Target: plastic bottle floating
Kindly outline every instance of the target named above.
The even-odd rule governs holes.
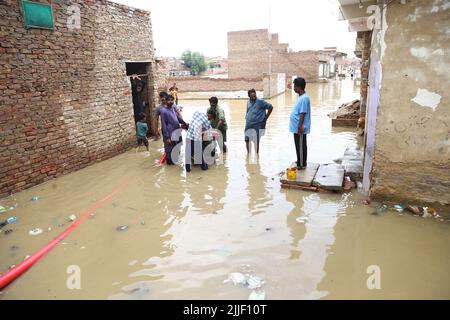
[[[43,230],[39,228],[35,228],[29,231],[29,235],[32,235],[33,236],[41,234],[43,231]]]

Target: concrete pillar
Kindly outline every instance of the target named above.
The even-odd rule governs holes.
[[[265,74],[263,76],[263,98],[265,99],[269,99],[280,94],[284,93],[286,90],[286,74],[284,73],[272,73],[271,75]]]

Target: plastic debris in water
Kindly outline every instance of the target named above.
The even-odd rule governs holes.
[[[37,201],[40,200],[40,197],[36,195],[32,196],[31,200],[33,201]]]
[[[115,229],[118,231],[123,231],[128,229],[128,226],[124,225],[122,226],[120,226]]]
[[[8,220],[6,220],[8,224],[12,224],[17,222],[17,217],[13,216],[10,217],[6,219]]]
[[[32,235],[33,236],[41,234],[43,231],[43,230],[39,228],[35,228],[29,231],[29,235]]]
[[[68,219],[73,222],[74,221],[77,219],[76,215],[72,214],[73,215],[70,215]]]
[[[392,209],[397,211],[399,212],[403,212],[405,208],[406,207],[402,204],[395,204],[392,208]]]
[[[422,214],[421,213],[423,210],[423,208],[418,206],[411,205],[407,205],[405,208],[405,210],[406,210],[416,215]]]
[[[388,209],[388,206],[386,205],[380,205],[376,207],[375,206],[375,211],[371,213],[374,215],[378,215],[384,212]]]
[[[241,273],[231,273],[228,278],[223,282],[226,283],[231,281],[235,285],[237,285],[245,287],[249,289],[257,289],[261,287],[265,284],[265,280],[257,276],[246,274],[245,275]]]
[[[303,224],[307,222],[308,221],[308,217],[303,216],[301,217],[296,218],[296,220],[298,223],[302,223]]]
[[[248,286],[247,285],[247,280],[245,276],[241,273],[231,273],[228,278],[224,282],[226,283],[230,281],[232,281],[234,285]]]
[[[261,287],[265,284],[265,280],[257,276],[252,276],[254,275],[250,276],[249,277],[247,281],[249,290],[250,289],[257,289]]]
[[[265,300],[265,291],[257,291],[253,290],[249,296],[248,300]]]
[[[429,218],[435,216],[437,213],[435,209],[430,207],[423,207],[423,213],[422,217],[425,218]]]
[[[7,209],[2,206],[0,206],[0,213],[2,213],[6,211],[6,210]]]

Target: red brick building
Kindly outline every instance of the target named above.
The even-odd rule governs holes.
[[[319,51],[308,51],[290,52],[288,43],[279,43],[279,38],[278,34],[270,34],[267,29],[259,29],[257,30],[251,30],[228,32],[228,72],[229,78],[237,78],[241,77],[250,78],[255,78],[262,77],[263,73],[269,73],[269,68],[271,73],[286,73],[286,79],[290,80],[292,76],[301,76],[310,82],[318,81],[319,75]]]
[[[147,113],[153,107],[155,92],[153,77],[154,58],[150,13],[105,1],[96,0],[52,1],[38,1],[44,4],[49,4],[54,24],[54,29],[26,28],[21,0],[0,2],[0,147],[0,197],[35,185],[121,153],[134,144],[135,129],[130,81],[128,75],[136,72],[142,74],[149,84],[145,92],[148,103]]]

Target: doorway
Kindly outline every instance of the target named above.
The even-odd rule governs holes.
[[[146,114],[147,118],[146,118],[149,129],[148,136],[153,132],[153,102],[153,80],[151,74],[151,63],[144,61],[142,62],[126,62],[126,74],[129,78],[130,84],[132,90],[133,108],[134,122],[139,118],[139,113],[135,111],[140,108],[135,106],[136,102],[138,104],[142,103],[142,111]],[[135,81],[142,86],[142,91],[138,92],[135,86],[132,85],[132,75],[136,75],[140,78]]]

